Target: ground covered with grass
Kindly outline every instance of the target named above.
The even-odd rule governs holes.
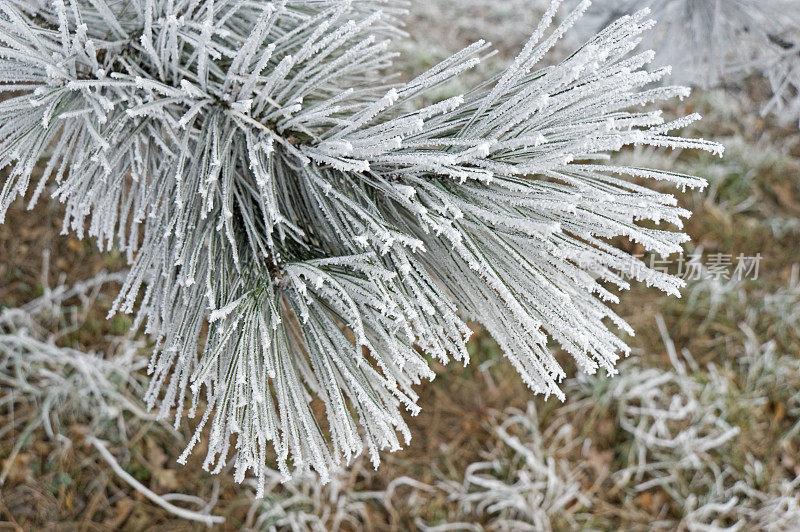
[[[422,414],[409,420],[414,439],[404,451],[384,455],[379,471],[360,461],[323,487],[311,476],[281,486],[277,472],[265,500],[254,500],[255,487],[235,484],[229,471],[213,477],[201,470],[198,451],[185,467],[174,462],[191,434],[191,427],[157,423],[140,405],[147,351],[146,340],[125,335],[131,323],[125,316],[105,319],[125,260],[61,233],[59,204],[43,201],[31,213],[17,202],[0,232],[0,526],[20,529],[145,530],[204,529],[204,523],[178,517],[174,508],[188,510],[196,519],[225,518],[219,529],[468,530],[617,530],[800,529],[800,212],[800,133],[758,116],[765,88],[757,79],[736,90],[699,92],[669,111],[679,116],[696,110],[706,117],[689,133],[722,142],[728,149],[724,160],[696,153],[626,152],[622,157],[707,177],[708,189],[677,194],[682,205],[693,212],[685,256],[700,255],[703,266],[678,300],[636,284],[616,309],[638,332],[630,341],[634,354],[619,365],[619,375],[577,376],[565,383],[567,402],[532,397],[492,340],[476,328],[469,367],[436,367],[437,379],[419,388]],[[409,72],[423,68],[489,28],[507,59],[536,20],[515,18],[516,9],[490,9],[487,1],[474,0],[461,4],[457,23],[442,29],[441,1],[418,8],[409,27],[413,44],[406,51]],[[760,255],[758,275],[733,276],[737,257]],[[718,256],[730,256],[729,275],[720,275]],[[674,257],[663,266],[674,272],[683,265]],[[617,243],[636,254],[635,245]]]

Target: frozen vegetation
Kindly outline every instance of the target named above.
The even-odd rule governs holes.
[[[30,1],[0,0],[0,63],[15,82],[0,102],[1,207],[13,226],[0,236],[0,275],[17,276],[2,250],[35,198],[66,201],[66,231],[101,242],[93,261],[127,260],[131,271],[49,285],[46,267],[31,303],[7,305],[0,285],[0,483],[2,520],[35,523],[20,507],[73,507],[86,523],[104,515],[106,526],[175,526],[187,519],[234,529],[281,530],[421,529],[426,530],[795,530],[800,528],[800,147],[796,132],[800,114],[797,3],[739,0],[594,2],[584,17],[571,17],[577,2],[551,7],[547,1],[430,0],[378,17],[384,1],[259,3],[219,1],[183,20],[158,14],[192,4],[180,1],[56,1],[48,12]],[[759,279],[682,279],[647,266],[654,256],[740,251],[765,255]],[[131,323],[151,334],[88,338],[107,310],[133,312]],[[453,395],[457,441],[423,439],[419,423],[441,424],[439,404]],[[398,84],[389,89],[371,75],[391,60]],[[482,382],[461,392],[459,367],[470,358],[476,366],[462,370]],[[660,88],[671,82],[698,87],[690,98],[683,88]],[[47,519],[68,523],[67,510],[53,511]],[[270,384],[267,393],[249,384],[259,379]],[[681,299],[658,295],[650,283]],[[591,272],[575,266],[591,258]]]

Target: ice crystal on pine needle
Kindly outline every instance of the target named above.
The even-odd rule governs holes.
[[[605,305],[617,298],[607,287],[628,288],[624,273],[676,295],[682,281],[648,268],[608,242],[622,235],[663,256],[678,251],[686,236],[651,223],[679,227],[687,214],[672,196],[632,183],[629,178],[654,178],[696,188],[703,180],[670,172],[606,165],[607,155],[632,144],[722,151],[717,144],[671,134],[699,117],[667,121],[652,103],[689,94],[683,87],[652,87],[668,70],[644,71],[653,54],[632,52],[651,24],[645,11],[623,17],[587,41],[557,66],[536,66],[588,7],[586,1],[552,29],[559,2],[553,3],[516,59],[501,74],[460,96],[417,108],[416,99],[478,64],[490,46],[479,40],[407,83],[386,86],[403,2],[363,0],[249,2],[242,0],[50,0],[40,9],[26,2],[0,1],[0,90],[0,167],[7,169],[0,194],[0,214],[31,189],[30,204],[47,190],[67,206],[63,229],[126,253],[131,266],[112,311],[137,314],[135,322],[156,340],[149,367],[151,385],[145,400],[163,417],[199,417],[198,429],[180,460],[186,458],[208,426],[207,469],[218,473],[232,453],[238,481],[250,470],[264,482],[274,451],[284,477],[313,467],[322,476],[367,449],[377,465],[379,449],[397,450],[412,437],[401,411],[418,412],[414,385],[433,377],[427,356],[467,363],[468,318],[485,325],[534,392],[564,397],[557,383],[566,375],[547,344],[555,339],[585,372],[608,369],[629,349],[608,326],[631,329]]]

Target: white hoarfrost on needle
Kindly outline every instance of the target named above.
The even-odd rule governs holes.
[[[131,266],[112,311],[137,314],[135,322],[155,339],[146,401],[164,417],[201,417],[183,461],[209,426],[206,468],[219,473],[234,450],[235,477],[241,481],[249,470],[264,482],[274,457],[285,478],[313,467],[326,482],[330,471],[368,449],[377,465],[380,449],[397,450],[412,437],[401,411],[417,412],[415,385],[434,376],[427,357],[467,362],[468,318],[481,321],[534,392],[564,397],[557,383],[566,375],[547,345],[553,339],[587,372],[612,368],[628,348],[608,326],[633,331],[605,305],[618,299],[607,286],[629,287],[620,272],[635,272],[635,279],[677,295],[682,281],[654,270],[608,243],[620,235],[662,255],[679,251],[687,236],[673,231],[688,214],[672,195],[650,190],[626,178],[656,178],[684,187],[703,187],[704,180],[676,173],[606,164],[609,154],[631,144],[722,152],[718,144],[671,134],[698,118],[694,115],[667,122],[654,103],[688,95],[687,88],[655,86],[667,70],[643,71],[653,54],[633,51],[652,24],[645,11],[622,17],[552,67],[536,66],[590,5],[585,1],[553,28],[560,2],[553,2],[515,61],[497,76],[457,97],[419,108],[418,97],[476,65],[491,49],[479,40],[407,83],[384,86],[404,2],[383,0],[284,0],[279,2],[160,0],[51,0],[38,7],[26,0],[1,0],[0,5],[0,121],[0,219],[15,199],[32,190],[31,203],[46,191],[66,205],[64,229],[125,253]],[[591,276],[580,264],[591,256]]]

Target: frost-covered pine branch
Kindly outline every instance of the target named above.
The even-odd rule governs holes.
[[[671,82],[706,88],[727,86],[753,73],[765,76],[771,82],[774,96],[763,109],[764,113],[772,113],[787,121],[797,121],[800,117],[800,20],[800,3],[790,0],[596,0],[579,25],[577,35],[592,35],[621,16],[647,8],[658,22],[657,28],[642,41],[641,48],[656,50],[655,66],[673,66]]]
[[[379,449],[396,450],[411,437],[400,410],[419,411],[413,386],[434,376],[427,357],[467,363],[468,318],[481,321],[534,392],[564,397],[557,383],[566,375],[547,345],[551,338],[573,356],[581,371],[609,370],[628,347],[608,327],[632,330],[605,305],[618,299],[606,286],[629,287],[622,272],[675,295],[683,282],[653,269],[609,244],[611,237],[624,236],[663,256],[678,251],[687,236],[648,223],[681,227],[686,214],[673,197],[633,183],[626,177],[665,180],[682,187],[702,187],[704,180],[675,173],[607,164],[608,154],[631,144],[722,151],[717,144],[670,134],[699,118],[693,115],[669,121],[646,105],[689,94],[684,87],[651,88],[667,70],[643,71],[653,53],[631,53],[651,24],[645,12],[623,17],[596,35],[558,65],[537,69],[537,64],[589,6],[585,1],[556,28],[550,28],[560,2],[554,2],[517,58],[503,73],[462,95],[416,109],[415,98],[473,67],[490,48],[480,40],[407,83],[386,85],[402,2],[374,0],[267,1],[223,0],[50,0],[39,10],[23,0],[0,0],[0,91],[0,168],[6,168],[0,198],[0,216],[30,189],[29,206],[47,189],[67,207],[63,229],[123,251],[132,265],[112,311],[137,314],[135,323],[157,340],[149,366],[152,381],[145,400],[163,417],[196,417],[202,399],[206,405],[183,461],[209,425],[206,468],[218,473],[235,449],[235,477],[241,481],[249,469],[264,483],[273,446],[281,473],[314,468],[326,482],[330,470],[368,449],[377,465]]]

